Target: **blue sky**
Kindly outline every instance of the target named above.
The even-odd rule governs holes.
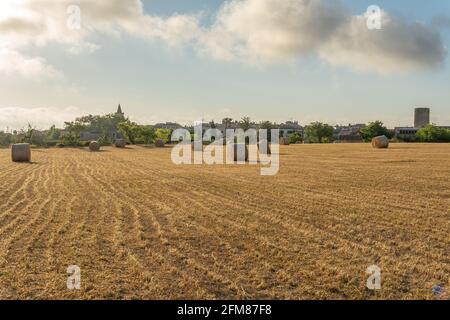
[[[20,53],[27,57],[42,57],[54,69],[64,74],[56,78],[22,78],[9,75],[0,77],[0,113],[8,114],[8,118],[0,116],[0,129],[23,125],[28,122],[43,128],[51,122],[61,125],[63,117],[70,117],[83,114],[113,112],[120,101],[127,115],[137,122],[150,123],[165,121],[192,122],[202,118],[219,121],[227,116],[238,119],[246,115],[257,121],[266,119],[279,122],[294,119],[303,124],[316,120],[326,121],[332,124],[360,123],[380,119],[390,126],[413,124],[413,107],[421,106],[432,107],[432,122],[450,125],[450,73],[447,57],[440,66],[418,71],[384,74],[373,72],[360,72],[345,66],[332,66],[316,54],[307,52],[286,63],[248,64],[239,59],[217,59],[197,51],[196,44],[172,47],[159,39],[149,39],[124,33],[119,35],[97,32],[89,35],[88,40],[99,48],[93,53],[67,54],[66,43],[50,41],[43,46],[35,45],[20,47]],[[183,15],[197,15],[202,12],[201,26],[208,27],[224,2],[216,0],[144,0],[145,14],[165,18],[177,13]],[[429,24],[438,16],[450,15],[450,2],[441,0],[423,1],[390,0],[376,2],[386,12],[409,22],[417,21]],[[361,15],[373,1],[355,0],[344,0],[345,5],[353,15]],[[444,47],[448,47],[450,40],[450,28],[440,28]]]

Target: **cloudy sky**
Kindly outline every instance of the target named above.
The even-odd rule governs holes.
[[[237,119],[247,115],[256,120],[268,119],[273,121],[298,120],[303,124],[318,120],[342,124],[380,119],[390,126],[412,124],[413,107],[418,106],[432,107],[432,122],[450,125],[450,73],[447,48],[450,42],[450,2],[443,0],[340,0],[143,0],[0,0],[0,130],[23,127],[29,122],[40,129],[81,115],[114,112],[119,101],[131,119],[141,123],[172,121],[188,123],[204,118],[218,121],[227,115]],[[381,30],[368,30],[365,12],[373,3],[381,7]],[[77,29],[77,6],[81,9],[81,24]]]

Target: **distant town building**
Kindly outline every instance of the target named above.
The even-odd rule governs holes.
[[[297,133],[303,138],[304,136],[304,128],[300,125],[299,125],[298,121],[288,121],[279,125],[274,125],[273,129],[280,129],[280,136],[287,137],[291,136],[292,134]],[[226,130],[229,129],[235,130],[241,128],[241,124],[237,121],[222,121],[222,123],[216,123],[212,122],[206,123],[202,123],[203,134],[209,129],[217,129],[221,131],[224,137],[226,134]],[[249,125],[249,128],[258,130],[260,128],[259,124],[255,122],[251,122]],[[194,126],[186,126],[185,128],[194,134]]]
[[[153,128],[158,129],[163,129],[174,130],[178,129],[183,128],[183,126],[177,123],[169,122],[165,122],[167,123],[158,123],[153,126]]]
[[[221,132],[223,136],[226,136],[226,130],[229,129],[235,130],[241,128],[240,124],[238,121],[226,122],[222,121],[222,123],[216,123],[212,121],[207,123],[206,122],[202,123],[202,125],[203,135],[207,130],[212,129],[217,129]],[[251,122],[249,125],[250,129],[256,129],[259,127],[258,126],[255,122]],[[194,126],[187,127],[187,129],[191,131],[192,134],[194,131]]]
[[[354,143],[363,142],[363,139],[360,133],[360,130],[367,126],[364,124],[350,124],[347,126],[336,126],[335,128],[334,135],[337,142],[348,143]]]
[[[414,140],[416,137],[417,132],[421,129],[420,128],[410,127],[397,127],[394,129],[395,137],[401,140],[405,140],[409,141],[410,140]]]
[[[101,133],[100,130],[96,129],[92,129],[94,130],[84,131],[83,130],[80,134],[80,140],[83,141],[88,141],[97,140],[101,137]]]
[[[304,135],[304,128],[300,125],[299,125],[298,121],[288,121],[279,125],[280,132],[280,136],[284,137],[288,137],[295,133],[298,133],[303,139]]]

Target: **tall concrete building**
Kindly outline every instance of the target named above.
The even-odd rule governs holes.
[[[417,128],[421,128],[429,124],[430,124],[430,108],[415,108],[415,112],[414,127]]]
[[[418,141],[416,136],[417,132],[425,126],[431,123],[430,120],[430,108],[415,108],[414,127],[397,127],[394,129],[396,137],[401,140],[406,141]]]

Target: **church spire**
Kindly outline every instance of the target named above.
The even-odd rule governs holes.
[[[117,110],[117,114],[124,115],[124,114],[122,110],[120,103]]]

